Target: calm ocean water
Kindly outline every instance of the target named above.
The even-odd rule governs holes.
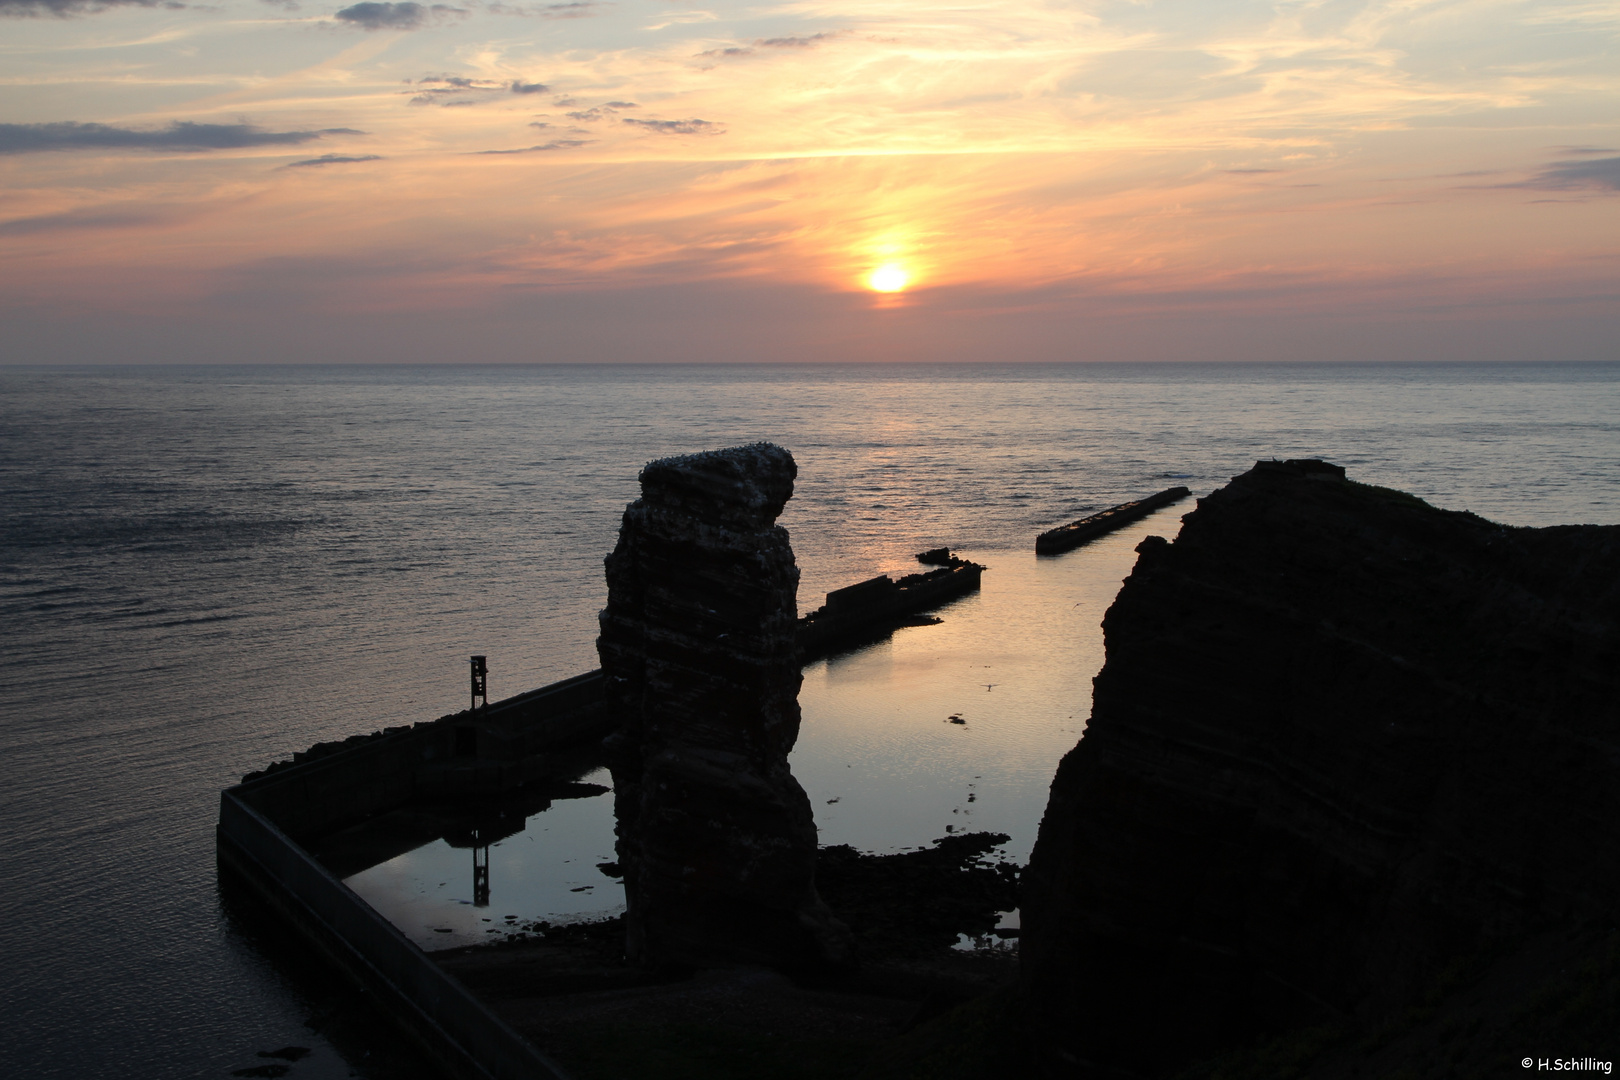
[[[1082,729],[1101,643],[1096,625],[1143,531],[1169,532],[1190,503],[1100,547],[1041,562],[1028,553],[1037,530],[1178,482],[1203,495],[1262,456],[1324,456],[1355,477],[1516,525],[1620,521],[1620,366],[1098,366],[0,369],[0,939],[3,1072],[36,1077],[219,1077],[265,1062],[258,1052],[294,1043],[315,1049],[289,1076],[386,1075],[385,1047],[362,1028],[319,1031],[333,992],[219,897],[211,834],[221,786],[313,742],[440,715],[463,705],[465,656],[489,654],[493,697],[517,692],[594,667],[595,613],[604,601],[601,566],[642,463],[654,457],[768,438],[792,449],[800,466],[798,489],[784,516],[802,567],[801,610],[838,585],[906,567],[911,552],[947,543],[993,566],[981,595],[946,612],[946,623],[806,672],[804,734],[794,760],[828,840],[890,849],[938,837],[946,826],[999,828],[1027,851],[1052,766]],[[555,851],[504,879],[510,904],[552,882]],[[558,814],[550,830],[576,840],[601,824],[570,826]]]

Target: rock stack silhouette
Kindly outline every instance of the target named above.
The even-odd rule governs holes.
[[[609,597],[598,642],[609,704],[623,724],[611,747],[620,866],[625,880],[627,952],[633,960],[652,967],[689,967],[728,962],[756,962],[785,968],[850,965],[850,935],[815,892],[816,832],[809,800],[789,769],[787,758],[798,736],[800,668],[795,638],[798,572],[787,532],[774,523],[792,492],[797,468],[788,450],[761,443],[650,462],[640,475],[642,497],[627,507],[618,543],[606,562]]]

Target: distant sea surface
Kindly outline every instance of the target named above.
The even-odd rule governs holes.
[[[1032,540],[1039,530],[1178,483],[1203,496],[1260,458],[1318,456],[1346,466],[1352,477],[1513,525],[1620,522],[1620,365],[1184,366],[199,367],[0,370],[0,1016],[0,1073],[32,1077],[226,1077],[288,1044],[312,1048],[289,1078],[387,1075],[385,1037],[324,1028],[334,990],[233,909],[217,888],[213,833],[219,789],[314,742],[438,716],[465,706],[466,656],[488,654],[495,698],[594,668],[595,615],[605,599],[601,564],[647,460],[762,439],[788,446],[800,466],[796,494],[783,516],[802,569],[800,611],[818,606],[822,592],[880,573],[916,570],[911,553],[947,544],[992,566],[981,595],[944,612],[945,622],[806,670],[803,737],[794,761],[828,841],[890,851],[969,826],[1009,832],[1014,856],[1027,854],[1052,768],[1082,730],[1102,643],[1097,625],[1145,530],[1172,535],[1189,501],[1094,549],[1037,561]]]

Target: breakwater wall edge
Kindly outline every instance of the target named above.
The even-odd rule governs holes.
[[[216,843],[221,874],[246,886],[300,932],[329,962],[374,995],[402,1032],[451,1076],[468,1080],[570,1080],[564,1071],[487,1008],[304,848],[315,837],[419,800],[488,798],[577,772],[586,749],[612,731],[601,671],[592,671],[473,710],[314,747],[222,791]],[[836,618],[800,620],[799,639],[806,661],[894,628],[899,617],[938,606],[977,588],[983,567],[945,555],[949,568],[890,582],[886,577],[862,584],[888,588],[843,605],[829,593]]]
[[[1177,486],[1136,501],[1120,504],[1098,513],[1042,533],[1036,539],[1035,550],[1038,555],[1054,555],[1066,552],[1142,519],[1157,510],[1188,497],[1191,491],[1184,486]]]
[[[602,702],[602,676],[594,671],[467,713],[390,730],[252,777],[222,792],[216,846],[221,873],[244,885],[299,930],[323,956],[375,996],[403,1033],[450,1075],[465,1080],[569,1080],[563,1070],[489,1010],[302,846],[315,832],[360,821],[417,799],[514,790],[526,783],[552,778],[578,761],[577,749],[606,735],[611,723]]]

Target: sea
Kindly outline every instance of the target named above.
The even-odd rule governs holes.
[[[1044,529],[1177,484],[1202,497],[1263,458],[1320,457],[1347,467],[1350,477],[1515,526],[1620,522],[1620,364],[1181,364],[1088,365],[340,366],[0,367],[0,1003],[0,1075],[44,1078],[427,1077],[369,1011],[253,905],[219,884],[213,840],[220,789],[313,743],[440,716],[467,705],[467,657],[487,655],[494,699],[593,669],[605,556],[649,459],[767,439],[790,449],[799,465],[796,492],[783,515],[801,569],[800,612],[830,590],[882,573],[915,572],[914,552],[945,545],[989,566],[981,591],[938,612],[942,620],[806,667],[795,772],[811,797],[823,841],[892,852],[971,828],[1004,833],[1006,858],[1027,858],[1056,761],[1084,733],[1092,678],[1105,659],[1100,623],[1145,534],[1174,535],[1192,499],[1064,557],[1036,557],[1033,537]],[[516,919],[611,915],[622,899],[595,864],[612,857],[610,798],[560,800],[491,852],[491,905],[470,902],[471,853],[440,841],[352,876],[350,884],[428,949],[475,943]]]

